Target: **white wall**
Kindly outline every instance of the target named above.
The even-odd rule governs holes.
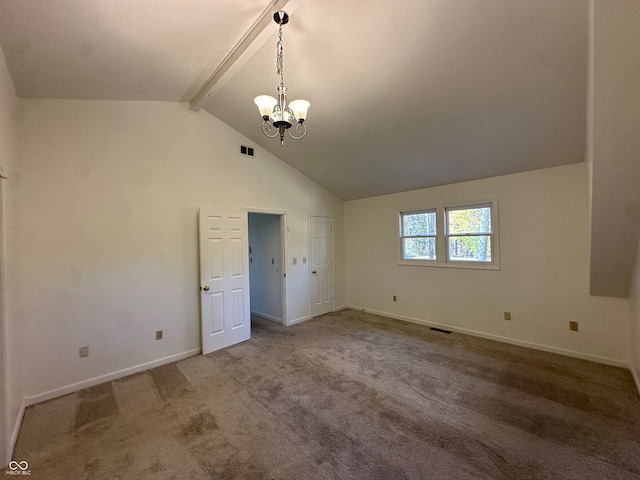
[[[587,105],[588,111],[587,138],[587,163],[591,165],[589,183],[594,196],[593,200],[591,238],[595,240],[591,255],[592,290],[607,293],[615,292],[624,297],[630,284],[630,365],[639,393],[640,389],[640,183],[640,101],[638,86],[640,82],[640,57],[637,52],[640,41],[640,2],[634,0],[590,1],[589,93]]]
[[[21,404],[21,389],[15,370],[15,322],[10,310],[11,304],[3,298],[3,293],[12,287],[12,269],[10,257],[6,256],[7,246],[0,237],[0,468],[8,464],[11,447],[12,427],[16,422]],[[14,218],[11,214],[12,200],[10,196],[10,189],[15,179],[14,175],[18,157],[17,120],[20,115],[20,105],[11,78],[7,69],[3,51],[0,46],[0,170],[11,179],[1,180],[0,193],[3,197],[0,203],[3,207],[4,212],[0,212],[0,232],[4,232],[5,239],[9,230],[13,228]]]
[[[346,202],[345,208],[347,274],[347,300],[349,305],[416,321],[445,325],[454,329],[620,365],[626,365],[629,351],[628,326],[628,300],[589,296],[589,269],[586,165],[582,163],[561,167]],[[397,265],[398,211],[485,199],[499,196],[499,205],[501,270],[494,271]],[[579,321],[580,332],[569,332],[569,321]],[[503,320],[503,311],[511,311],[512,321]],[[398,302],[391,301],[393,294],[398,296]]]
[[[19,127],[23,155],[18,193],[18,230],[14,233],[19,271],[14,299],[19,325],[20,374],[29,402],[38,401],[107,378],[111,375],[194,352],[200,345],[197,225],[197,213],[200,206],[263,208],[287,212],[289,319],[307,318],[310,313],[310,284],[307,270],[290,264],[290,257],[308,255],[308,212],[324,211],[335,216],[339,243],[343,235],[343,202],[257,146],[255,159],[238,155],[239,143],[248,144],[247,139],[204,111],[198,115],[188,113],[185,105],[176,103],[51,100],[24,100],[24,115]],[[339,305],[344,303],[344,247],[338,243],[336,287]],[[90,357],[80,359],[77,352],[81,345],[89,345]],[[154,331],[164,329],[164,341],[155,341]]]
[[[251,311],[271,320],[282,322],[282,293],[281,236],[281,216],[275,215],[249,213],[249,222],[250,270],[251,294]]]
[[[592,95],[590,99],[592,132],[588,136],[592,142],[586,147],[592,160],[592,185],[591,274],[591,293],[627,298],[633,272],[633,260],[640,231],[640,91],[640,0],[597,0],[592,3],[592,34],[593,46],[591,64],[591,87]]]

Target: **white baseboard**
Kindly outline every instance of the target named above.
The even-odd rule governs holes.
[[[167,364],[194,356],[201,353],[201,349],[198,348],[141,364],[114,372],[95,377],[68,385],[50,390],[34,395],[25,397],[26,406],[30,406],[39,403],[72,393],[79,390],[97,385],[121,378]]]
[[[628,362],[622,360],[579,352],[562,348],[495,335],[482,332],[424,320],[412,317],[364,308],[362,307],[350,305],[348,308],[400,320],[432,327],[442,328],[447,330],[487,339],[524,347],[586,360],[618,367],[628,368]]]
[[[34,395],[24,397],[22,404],[11,433],[10,443],[7,447],[8,453],[8,458],[11,460],[17,440],[26,409],[29,406],[72,393],[79,390],[121,378],[153,368],[184,359],[201,353],[201,348],[188,351],[131,367],[107,374],[71,384]]]
[[[290,321],[289,322],[289,326],[291,326],[295,324],[304,322],[312,319],[311,315],[306,315]]]
[[[628,367],[630,371],[632,376],[639,395],[640,395],[640,377],[634,366],[632,362],[628,362]]]
[[[305,316],[295,319],[289,322],[289,326],[306,321],[310,320],[315,317],[313,317],[310,315],[305,315]],[[337,307],[332,311],[336,312],[347,309],[351,308],[355,308],[348,305],[342,305]]]
[[[282,324],[282,319],[277,317],[260,312],[255,310],[251,310],[251,314],[253,314],[266,319]]]

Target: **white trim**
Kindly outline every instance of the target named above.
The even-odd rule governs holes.
[[[10,424],[11,420],[9,410],[10,400],[8,384],[8,329],[7,314],[5,304],[6,295],[5,280],[5,262],[6,261],[4,232],[5,228],[4,188],[4,184],[0,183],[0,337],[0,382],[2,382],[2,396],[0,399],[0,415],[2,415],[2,420],[3,428],[0,434],[2,438],[1,440],[5,450],[0,456],[0,465],[8,464],[11,459],[11,455],[13,451],[13,444],[11,435]],[[0,177],[6,178],[6,171],[4,166],[0,166]]]
[[[497,196],[477,200],[443,204],[415,209],[399,209],[396,216],[398,224],[396,253],[398,265],[408,266],[456,268],[480,270],[500,270],[499,210],[499,199]],[[449,259],[449,253],[447,243],[449,236],[446,226],[447,211],[478,207],[489,206],[491,210],[491,224],[492,228],[491,239],[491,262],[462,261]],[[404,234],[402,220],[403,215],[407,214],[428,213],[436,213],[436,235],[431,237],[436,240],[436,259],[432,260],[424,259],[403,259],[403,244]]]
[[[273,26],[272,16],[275,11],[286,9],[290,16],[303,2],[303,0],[272,0],[217,67],[211,74],[207,81],[189,101],[190,108],[197,111],[204,107],[233,77],[274,34],[277,28]]]
[[[636,371],[632,362],[628,362],[627,366],[630,371],[634,381],[637,390],[639,395],[640,395],[640,376],[639,376],[637,371]]]
[[[532,342],[524,341],[468,329],[435,322],[430,322],[422,319],[380,311],[349,305],[348,308],[404,321],[432,327],[442,328],[451,331],[477,337],[493,340],[504,343],[533,349],[591,361],[608,365],[625,368],[629,367],[628,362],[622,360],[579,352]]]
[[[294,319],[290,321],[288,326],[292,326],[292,325],[304,322],[312,319],[313,317],[310,315],[307,315]]]
[[[8,457],[10,460],[13,456],[13,454],[17,440],[24,416],[27,405],[27,401],[26,396],[23,400],[22,404],[17,416],[15,424],[12,431],[10,441],[8,446],[7,444]]]
[[[30,406],[90,387],[118,379],[137,373],[188,358],[197,355],[201,353],[201,348],[197,348],[181,353],[169,356],[106,374],[43,392],[38,394],[25,397],[26,406]]]
[[[249,213],[265,214],[278,215],[283,216],[287,215],[287,211],[285,210],[272,209],[264,208],[242,207],[241,206],[241,210],[246,211]]]
[[[267,214],[281,217],[280,218],[280,236],[281,258],[281,265],[282,297],[281,301],[282,309],[282,318],[280,322],[283,326],[287,326],[291,325],[288,316],[287,278],[288,265],[287,250],[287,232],[289,228],[287,225],[287,210],[241,207],[242,210],[246,210],[248,214],[252,213],[261,214]]]
[[[191,104],[187,102],[186,104],[188,113],[196,115],[199,115],[200,113],[200,111],[198,110],[194,110],[191,108]]]
[[[334,311],[335,312],[336,312],[343,310],[351,308],[347,305],[341,305],[337,307],[336,307]]]
[[[282,324],[282,319],[268,314],[253,310],[251,310],[251,314],[267,319],[271,321],[276,322]]]
[[[308,217],[313,217],[311,216],[320,217],[332,218],[334,217],[333,214],[329,213],[319,213],[309,212],[308,215]]]

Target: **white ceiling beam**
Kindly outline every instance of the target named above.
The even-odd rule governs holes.
[[[266,8],[215,70],[204,85],[189,102],[189,109],[193,112],[198,112],[235,74],[253,55],[277,29],[277,25],[273,20],[273,14],[287,6],[286,11],[290,15],[302,4],[304,0],[273,0],[270,5]]]

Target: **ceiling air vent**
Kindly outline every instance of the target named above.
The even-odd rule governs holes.
[[[240,145],[240,154],[244,156],[253,157],[254,157],[254,148],[252,147],[247,146],[243,145]]]

